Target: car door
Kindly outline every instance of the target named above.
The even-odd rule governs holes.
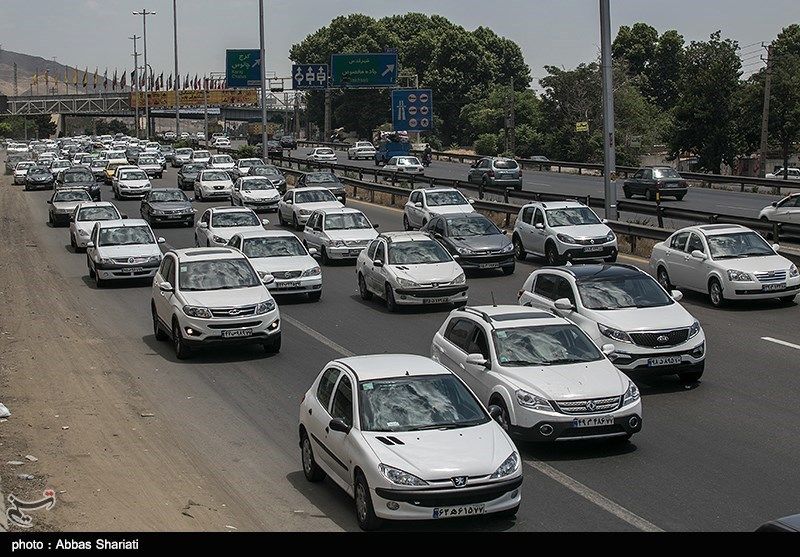
[[[788,198],[783,204],[779,203],[775,211],[773,220],[783,223],[796,224],[800,224],[800,195]]]
[[[308,220],[304,229],[304,238],[308,247],[314,247],[319,249],[321,246],[322,224],[321,213],[314,213]]]
[[[420,208],[416,207],[416,203],[421,202],[421,193],[418,191],[413,191],[410,195],[405,207],[407,219],[411,227],[418,228],[421,226],[421,216]]]
[[[384,295],[385,291],[386,275],[387,251],[386,241],[380,240],[378,244],[373,258],[367,262],[367,273],[365,273],[365,279],[370,289],[374,292],[382,296]],[[383,262],[383,266],[375,266],[374,261],[377,260]]]
[[[172,304],[174,296],[174,291],[177,287],[176,280],[176,259],[168,253],[164,258],[155,278],[154,282],[157,287],[164,282],[168,282],[173,286],[173,291],[167,292],[158,289],[158,293],[154,298],[157,313],[161,321],[169,325],[172,318]]]
[[[444,341],[439,345],[434,345],[440,363],[449,369],[463,380],[472,388],[473,378],[467,373],[466,366],[467,349],[475,334],[476,325],[473,321],[465,317],[456,317],[449,322],[444,333]]]
[[[530,295],[530,306],[549,311],[554,310],[554,303],[556,294],[557,280],[557,275],[550,273],[540,273],[535,278]]]
[[[523,246],[526,251],[532,251],[532,236],[533,218],[535,211],[535,206],[527,206],[522,209],[521,215],[517,220],[515,227],[517,234],[522,242]]]
[[[567,310],[561,310],[553,309],[554,312],[560,316],[573,322],[587,332],[596,328],[595,322],[581,315],[577,310],[576,293],[572,284],[566,277],[558,275],[553,276],[554,283],[553,300],[566,299],[570,301],[573,307],[573,311]],[[543,282],[543,287],[547,287]]]
[[[87,261],[94,261],[95,257],[97,253],[97,247],[99,231],[99,227],[98,224],[95,224],[90,237],[90,242],[92,243],[92,247],[87,245],[86,251],[87,257]],[[54,193],[53,197],[56,195]]]
[[[293,209],[294,191],[287,191],[283,198],[283,203],[280,204],[279,208],[281,215],[285,221],[291,222],[293,214]]]
[[[483,365],[464,363],[466,382],[484,404],[488,404],[489,397],[491,393],[492,385],[488,383],[490,380],[487,367]],[[491,355],[489,349],[489,343],[486,332],[482,326],[475,324],[474,332],[467,345],[467,354],[481,354],[486,361],[491,363]]]
[[[706,289],[705,281],[707,261],[693,257],[691,253],[696,250],[708,255],[708,253],[705,243],[700,234],[692,232],[686,245],[682,258],[677,266],[677,271],[675,277],[675,284],[679,284],[684,287],[694,290],[705,291]]]
[[[232,204],[236,205],[241,203],[241,189],[242,183],[241,179],[237,179],[234,183],[232,188],[231,195]]]
[[[642,193],[641,184],[644,174],[644,169],[640,169],[635,173],[630,181],[628,181],[628,188],[630,193],[634,194],[638,194]]]
[[[683,264],[686,253],[685,248],[690,235],[690,232],[683,232],[673,235],[665,245],[665,250],[664,261],[667,272],[670,278],[670,282],[675,285],[681,285],[677,281],[677,277],[680,272],[679,265]]]
[[[197,227],[197,241],[200,246],[209,245],[211,235],[210,231],[211,219],[211,210],[206,210],[203,214],[200,220],[201,223],[205,223],[208,227]]]
[[[331,468],[337,475],[341,483],[349,486],[351,482],[351,461],[349,448],[350,444],[349,433],[339,432],[326,427],[326,443],[330,452],[328,456],[332,462]],[[347,372],[342,371],[334,391],[329,412],[332,419],[340,419],[349,427],[354,427],[355,405],[354,388],[357,383]]]
[[[336,467],[335,462],[330,458],[327,441],[329,425],[331,418],[329,411],[332,398],[341,371],[334,367],[330,367],[323,372],[318,383],[315,395],[311,397],[308,403],[308,412],[303,421],[311,440],[315,458],[332,470]]]
[[[543,209],[540,207],[536,207],[533,217],[532,225],[529,229],[529,240],[528,245],[531,251],[539,255],[543,255],[545,250],[545,244],[547,236],[547,232],[545,228],[545,217]]]

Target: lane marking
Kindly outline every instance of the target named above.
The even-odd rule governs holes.
[[[662,529],[597,492],[544,462],[536,460],[524,460],[524,462],[536,470],[554,480],[583,498],[641,531],[648,532],[664,532]]]
[[[280,318],[318,341],[332,349],[332,350],[345,357],[355,356],[355,353],[343,347],[316,330],[311,328],[297,320],[282,313]]]
[[[795,349],[800,350],[800,345],[777,339],[770,337],[761,337],[762,340],[770,342]]]

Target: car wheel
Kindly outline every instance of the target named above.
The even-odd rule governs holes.
[[[681,195],[676,195],[676,200],[678,201],[682,201],[685,195],[686,194],[679,194]]]
[[[720,307],[724,306],[726,301],[723,294],[723,289],[718,279],[714,278],[709,283],[709,296],[711,302],[714,307]]]
[[[645,196],[646,200],[651,201],[653,201],[655,198],[654,192],[649,188],[645,190]]]
[[[670,280],[668,273],[664,267],[659,267],[657,273],[657,279],[660,285],[668,292],[672,291],[673,286]]]
[[[201,202],[204,201],[201,191],[195,190],[195,196],[196,200],[201,201]]]
[[[263,344],[263,348],[267,353],[274,354],[279,352],[281,347],[281,333],[279,333]]]
[[[563,264],[563,257],[559,255],[556,246],[551,242],[546,245],[545,251],[545,257],[548,265],[553,266],[558,266]]]
[[[623,187],[623,192],[624,196],[626,199],[630,199],[632,196],[633,195],[629,188],[625,187]]]
[[[172,328],[172,339],[176,357],[180,360],[184,360],[188,358],[190,354],[190,351],[183,338],[177,320],[174,320]]]
[[[495,397],[490,401],[490,405],[495,405],[499,407],[501,411],[500,415],[497,422],[504,431],[508,432],[510,428],[510,419],[508,410],[506,405],[503,399],[499,395],[495,395]]]
[[[195,223],[193,218],[188,220],[187,219],[186,226],[190,228],[194,227]]]
[[[296,214],[293,214],[292,220],[294,221],[292,223],[294,228],[299,231],[302,230],[302,227],[301,227],[297,218]]]
[[[95,271],[88,262],[87,260],[88,274],[91,279],[94,279],[95,277]]]
[[[308,297],[311,302],[318,302],[321,298],[322,294],[322,290],[317,290],[319,291],[308,292]]]
[[[118,191],[114,188],[112,188],[115,200],[120,200],[120,197]]]
[[[508,266],[502,267],[502,271],[504,276],[508,276],[514,273],[515,269],[515,265],[512,265]]]
[[[99,274],[95,269],[94,273],[94,277],[96,288],[100,289],[101,288],[105,285],[105,281],[100,278]]]
[[[385,295],[387,310],[393,313],[398,311],[398,306],[395,299],[393,288],[386,282],[385,289]]]
[[[515,235],[512,240],[514,247],[514,252],[516,259],[522,261],[526,259],[527,254],[521,241],[520,237]]]
[[[152,315],[154,336],[157,341],[162,341],[167,340],[168,336],[162,329],[156,310],[154,305],[151,305],[151,311]]]
[[[367,481],[363,474],[359,470],[355,477],[354,495],[357,519],[360,528],[365,531],[372,531],[378,529],[382,524],[382,520],[378,518],[374,511]]]
[[[77,252],[78,250],[77,244],[75,239],[74,235],[70,234],[70,240],[71,248],[72,246],[74,252]]]
[[[788,305],[793,303],[796,295],[792,295],[788,296],[784,296],[779,298],[779,301],[784,304]]]
[[[309,436],[304,430],[301,434],[301,455],[302,465],[305,477],[310,482],[315,483],[323,480],[326,476],[325,472],[318,466],[314,458],[313,452]]]
[[[359,272],[358,278],[358,282],[359,292],[362,300],[367,301],[371,301],[373,294],[367,288],[363,275]]]
[[[285,226],[285,222],[283,217],[282,212],[279,208],[277,211],[277,214],[279,223],[281,226]]]
[[[412,229],[409,221],[407,215],[404,215],[403,218],[403,226],[405,231],[409,231]]]

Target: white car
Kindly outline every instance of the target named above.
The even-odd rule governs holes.
[[[178,359],[187,359],[194,348],[213,345],[260,344],[269,353],[277,353],[281,346],[280,314],[276,304],[265,285],[273,279],[268,275],[259,275],[248,260],[239,252],[230,248],[191,248],[167,251],[153,282],[151,308],[154,336],[158,341],[171,339]]]
[[[50,206],[48,212],[48,223],[53,227],[68,224],[70,219],[78,205],[84,202],[89,202],[93,201],[87,189],[83,188],[62,188],[54,191],[51,197],[47,202]]]
[[[800,180],[800,168],[789,167],[788,169],[781,168],[777,170],[773,173],[769,173],[765,174],[765,178],[772,179],[783,179],[786,174],[788,174],[788,179],[793,180]]]
[[[195,135],[196,139],[199,140],[205,140],[206,137],[204,132],[197,132]]]
[[[24,184],[29,169],[37,166],[37,163],[33,161],[21,161],[16,164],[13,173],[13,184],[16,185]]]
[[[522,460],[512,441],[462,381],[438,363],[417,355],[381,354],[337,359],[326,364],[302,399],[299,411],[299,430],[302,465],[306,480],[317,483],[327,476],[355,500],[356,519],[363,531],[380,528],[382,520],[426,520],[491,514],[513,518],[521,502]]]
[[[373,160],[376,154],[376,150],[372,143],[368,141],[357,141],[353,146],[347,149],[347,156],[348,160],[361,159]]]
[[[424,174],[424,167],[416,156],[396,156],[390,158],[388,162],[384,165],[384,170],[391,172],[398,172],[406,174]]]
[[[163,177],[163,169],[158,157],[155,153],[142,153],[138,158],[135,165],[142,170],[145,171],[148,177],[158,178],[159,179]]]
[[[380,235],[374,240],[359,255],[356,262],[356,268],[359,292],[362,299],[368,301],[375,295],[384,299],[390,312],[398,311],[400,305],[454,304],[464,306],[468,299],[468,288],[464,271],[441,244],[423,232],[388,232]]]
[[[213,147],[218,148],[227,148],[231,147],[231,143],[229,139],[225,137],[217,137],[212,139],[211,143]]]
[[[519,292],[519,304],[552,312],[575,323],[599,346],[614,344],[614,352],[609,357],[616,367],[628,375],[645,377],[677,374],[683,383],[697,382],[703,374],[706,354],[705,336],[699,322],[677,302],[683,297],[680,291],[668,292],[649,275],[633,266],[617,264],[610,265],[584,264],[565,267],[539,269],[530,275]]]
[[[114,194],[114,198],[118,200],[130,197],[142,197],[152,189],[152,186],[148,176],[144,170],[134,167],[119,167],[112,180],[112,190]]]
[[[255,210],[260,210],[264,211],[277,209],[281,196],[275,185],[268,178],[259,176],[244,176],[237,179],[233,186],[231,197],[231,204],[234,205],[249,207]]]
[[[209,164],[211,157],[211,153],[206,150],[194,150],[192,154],[191,161],[192,162],[200,163],[204,163]]]
[[[85,249],[96,222],[105,221],[121,220],[123,217],[115,206],[109,202],[84,202],[77,206],[72,217],[70,217],[69,231],[70,233],[70,243],[73,249],[77,252]]]
[[[176,133],[172,131],[168,131],[164,133],[164,138],[165,140],[174,141],[177,137]]]
[[[615,262],[618,254],[618,247],[616,235],[596,214],[592,209],[578,202],[566,201],[564,202],[537,202],[526,204],[520,209],[514,228],[512,239],[517,259],[524,260],[528,254],[544,257],[548,265],[556,266],[571,261],[591,259],[602,259],[607,262]]]
[[[759,218],[764,221],[792,224],[800,224],[800,193],[795,193],[789,195],[778,201],[762,209],[759,214]]]
[[[187,140],[191,138],[191,134],[188,132],[181,132],[180,137],[181,140]]]
[[[248,175],[250,168],[256,166],[265,166],[263,160],[259,158],[241,158],[236,161],[235,166],[235,172],[241,177]]]
[[[777,298],[786,303],[791,303],[800,291],[800,275],[796,266],[787,259],[777,253],[778,245],[770,246],[758,233],[742,225],[712,224],[688,227],[677,231],[665,241],[654,245],[650,260],[650,271],[665,288],[678,287],[708,294],[713,305],[719,307],[732,300]]]
[[[333,163],[337,163],[337,157],[333,149],[328,147],[318,147],[313,149],[311,153],[308,153],[307,160],[318,162]]]
[[[604,345],[602,352],[581,329],[569,321],[546,312],[519,306],[479,306],[454,310],[434,336],[431,348],[431,358],[442,364],[462,379],[486,406],[497,408],[498,422],[513,438],[523,441],[549,441],[609,437],[626,440],[642,428],[642,411],[639,391],[635,384],[614,366],[606,355],[613,352],[613,345]]]
[[[242,232],[235,234],[228,243],[229,246],[237,249],[246,255],[257,271],[270,274],[276,279],[267,286],[273,295],[306,294],[311,301],[318,301],[322,294],[322,276],[320,267],[312,256],[312,252],[306,249],[297,237],[290,232],[281,230],[259,230],[261,231]]]
[[[306,224],[303,235],[306,246],[317,250],[321,257],[322,263],[328,265],[331,260],[352,259],[356,258],[378,234],[376,230],[377,224],[373,225],[361,211],[351,208],[321,209],[314,212]]]
[[[54,178],[58,175],[59,172],[66,169],[71,168],[71,162],[67,160],[60,159],[58,160],[53,160],[49,167],[50,170]]]
[[[222,154],[220,155],[213,155],[210,160],[209,164],[209,168],[214,169],[224,170],[229,172],[233,170],[236,166],[235,162],[231,156],[226,154]]]
[[[263,227],[270,223],[267,219],[259,220],[257,215],[249,208],[229,207],[216,207],[205,210],[195,227],[195,246],[227,246],[231,238],[237,233],[252,232],[263,232]]]
[[[195,197],[198,201],[203,201],[207,199],[218,198],[230,199],[233,187],[233,183],[229,174],[225,170],[211,169],[203,169],[200,173],[195,181],[193,186]]]
[[[180,167],[184,164],[192,162],[193,148],[182,147],[175,150],[175,155],[171,163],[172,167]],[[187,133],[186,131],[181,133]]]
[[[133,279],[152,279],[155,275],[162,258],[159,244],[164,243],[164,238],[156,238],[148,223],[139,219],[96,222],[86,247],[88,274],[94,280],[98,289],[110,280]]]
[[[278,220],[281,225],[292,224],[296,230],[302,230],[312,213],[318,209],[341,208],[343,206],[326,187],[308,187],[306,188],[296,188],[286,192],[278,205]]]
[[[457,189],[446,187],[436,187],[434,188],[424,188],[413,190],[409,196],[404,208],[403,225],[405,230],[421,229],[434,215],[448,215],[474,212],[473,204],[474,200],[469,200]]]

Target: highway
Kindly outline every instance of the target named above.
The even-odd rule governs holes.
[[[297,530],[337,529],[357,530],[352,501],[328,480],[312,486],[303,477],[297,443],[298,403],[325,362],[343,355],[394,352],[429,355],[430,341],[450,309],[440,308],[388,313],[379,301],[361,302],[352,264],[323,267],[324,293],[318,304],[299,299],[277,299],[283,319],[283,347],[279,354],[268,358],[258,347],[201,352],[189,361],[177,361],[170,344],[154,341],[149,310],[150,284],[114,285],[98,291],[87,276],[85,255],[70,252],[67,228],[51,229],[46,225],[48,192],[24,192],[3,175],[0,187],[7,188],[4,211],[26,216],[43,261],[29,273],[53,273],[61,289],[37,293],[46,298],[70,300],[101,345],[120,347],[115,374],[136,391],[181,452],[191,455],[191,469],[182,473],[217,484],[232,515],[251,519],[236,526],[240,529]],[[690,531],[752,530],[769,519],[800,512],[800,446],[797,441],[800,348],[763,340],[766,336],[797,345],[799,307],[764,303],[742,303],[723,310],[713,309],[704,297],[687,293],[682,303],[703,324],[708,344],[706,371],[701,383],[686,387],[671,376],[642,384],[644,429],[626,445],[593,442],[519,447],[525,462],[522,506],[515,521],[486,519],[389,526],[388,530],[462,530],[572,531],[645,530]],[[540,261],[525,261],[508,278],[492,273],[469,277],[470,304],[516,303],[516,291]],[[682,205],[751,215],[775,197],[693,188]],[[602,182],[597,178],[525,171],[525,189],[581,194],[601,194]],[[385,231],[402,229],[401,211],[352,201]],[[194,246],[193,228],[158,228],[155,235],[166,238],[166,248]],[[467,166],[435,161],[428,171],[435,176],[464,178]],[[115,202],[122,212],[137,218],[139,201]],[[170,167],[156,187],[175,186],[175,170]],[[103,186],[103,199],[112,200],[109,186]],[[198,217],[210,203],[196,203]],[[118,472],[126,475],[126,460],[120,460]],[[3,250],[23,250],[20,245],[4,245]],[[626,262],[642,265],[644,260],[622,258]],[[274,214],[269,213],[270,227],[278,225]],[[85,346],[90,354],[99,347]],[[373,162],[352,163],[372,167]]]

